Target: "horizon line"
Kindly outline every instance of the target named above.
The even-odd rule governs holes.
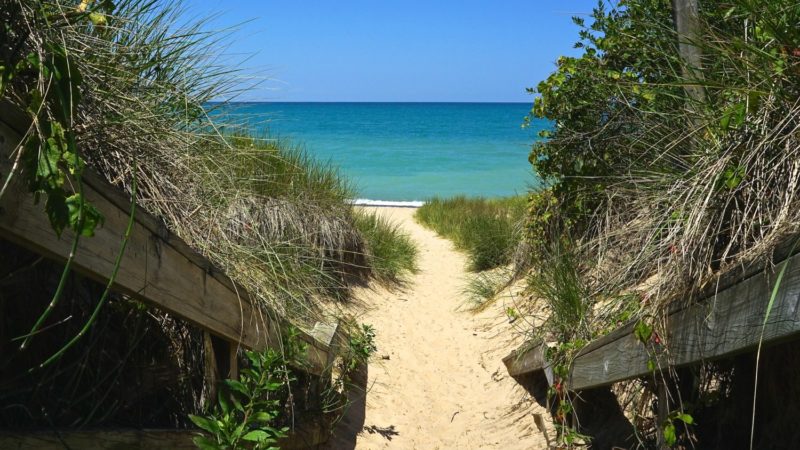
[[[334,101],[320,100],[212,100],[207,103],[317,103],[321,104],[328,103],[362,103],[366,104],[385,103],[410,104],[445,104],[449,103],[456,104],[531,104],[534,102],[518,101],[394,101],[372,100],[338,100]]]

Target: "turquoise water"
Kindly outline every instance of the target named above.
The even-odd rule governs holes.
[[[307,151],[318,159],[335,164],[355,183],[359,198],[386,201],[406,201],[423,200],[432,196],[450,196],[460,194],[491,197],[511,195],[524,192],[537,181],[527,160],[531,145],[540,129],[550,125],[546,122],[537,122],[524,130],[521,125],[530,108],[530,104],[456,103],[237,103],[226,109],[251,126],[291,140],[304,146]]]

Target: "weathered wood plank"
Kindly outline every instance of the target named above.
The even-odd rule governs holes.
[[[50,450],[76,449],[99,450],[191,450],[198,448],[192,443],[192,438],[199,434],[197,430],[135,429],[102,429],[80,430],[65,429],[61,430],[45,430],[23,431],[0,430],[0,447],[4,450],[25,450],[29,449]],[[279,440],[278,445],[284,450],[316,448],[327,440],[330,434],[330,424],[328,419],[317,419],[300,424],[286,437]]]
[[[339,321],[332,324],[316,323],[313,329],[308,333],[321,343],[327,346],[328,352],[326,366],[329,370],[332,368],[336,356],[342,353],[346,344],[346,340],[341,328]]]
[[[758,345],[769,299],[772,291],[775,277],[762,272],[719,292],[716,296],[669,315],[667,319],[667,337],[666,342],[669,347],[669,360],[662,363],[678,367],[704,361],[727,357],[736,353],[752,350]],[[649,374],[647,362],[650,358],[645,348],[632,334],[631,324],[584,348],[575,359],[572,367],[570,387],[577,390],[606,385],[619,381]],[[793,338],[800,337],[800,254],[789,258],[789,266],[764,331],[763,342],[767,344]]]
[[[82,449],[105,450],[142,450],[146,449],[161,450],[192,450],[197,448],[192,442],[192,437],[197,433],[185,430],[90,430],[84,431],[68,430],[21,432],[0,431],[0,448],[11,450],[36,449],[45,450]]]
[[[225,339],[251,349],[261,349],[279,344],[281,323],[274,315],[267,314],[252,304],[245,290],[233,283],[209,262],[182,241],[166,232],[162,223],[142,210],[137,210],[135,223],[113,288],[138,300],[153,304]],[[87,171],[84,193],[88,201],[104,215],[105,222],[92,238],[81,238],[74,260],[75,270],[104,284],[111,275],[124,232],[128,225],[130,201],[96,176]],[[65,262],[69,255],[73,234],[68,229],[59,238],[51,229],[42,204],[34,204],[33,196],[28,194],[19,177],[14,177],[6,194],[0,200],[0,236],[52,259]],[[9,174],[12,162],[9,157],[19,141],[19,131],[8,127],[4,121],[7,111],[2,111],[0,123],[0,174]],[[324,372],[328,359],[328,348],[302,331],[298,337],[308,345],[308,357],[303,369],[318,376]]]
[[[526,343],[513,351],[502,360],[507,369],[509,375],[513,377],[537,371],[546,371],[548,382],[552,382],[552,372],[549,364],[545,357],[546,353],[546,346],[543,344],[536,344]]]
[[[679,52],[684,63],[682,71],[687,83],[684,87],[688,95],[694,100],[701,103],[705,101],[705,92],[702,85],[703,78],[702,69],[702,54],[698,46],[699,16],[698,4],[697,0],[672,0],[673,19],[678,38]]]

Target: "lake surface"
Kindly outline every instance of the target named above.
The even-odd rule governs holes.
[[[523,193],[538,182],[527,160],[530,148],[540,130],[550,126],[547,121],[536,121],[528,129],[521,126],[530,108],[528,103],[264,103],[236,103],[226,107],[226,112],[259,131],[290,139],[318,159],[336,165],[356,186],[359,198],[387,202],[424,200],[433,196],[465,195],[491,197]]]

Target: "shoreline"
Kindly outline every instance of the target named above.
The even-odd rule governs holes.
[[[424,205],[427,202],[418,200],[408,201],[392,201],[382,200],[360,199],[353,199],[348,201],[352,206],[367,207],[386,207],[409,208],[418,208]]]

